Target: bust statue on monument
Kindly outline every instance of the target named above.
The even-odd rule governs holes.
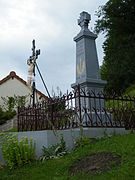
[[[78,20],[78,24],[81,28],[81,30],[89,30],[88,27],[89,22],[91,19],[90,13],[89,15],[87,12],[83,11],[84,12],[80,13],[80,18]]]

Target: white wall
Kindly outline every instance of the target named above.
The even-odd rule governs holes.
[[[13,78],[11,78],[5,82],[4,83],[0,85],[0,105],[3,105],[3,99],[2,101],[1,97],[7,97],[7,96],[11,97],[11,96],[13,97],[14,95],[19,96],[23,96],[28,95],[27,102],[28,100],[28,104],[30,102],[30,98],[31,90],[28,86],[24,85],[24,84],[15,78],[11,79]],[[37,94],[38,101],[40,101],[39,98],[39,94]]]

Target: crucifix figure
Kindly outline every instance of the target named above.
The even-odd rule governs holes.
[[[39,54],[40,56],[40,49],[38,50],[36,50],[35,41],[34,39],[32,42],[32,57],[31,55],[27,61],[28,66],[29,65],[28,71],[28,75],[27,82],[28,86],[29,86],[31,87],[32,85],[32,90],[33,94],[32,92],[33,96],[32,94],[33,98],[33,106],[35,103],[35,68],[36,60],[38,57]]]
[[[28,75],[27,84],[30,86],[32,86],[32,82],[36,80],[34,80],[35,72],[35,68],[36,58],[37,60],[39,53],[40,55],[40,48],[39,50],[35,50],[36,46],[35,48],[35,40],[33,40],[32,43],[32,57],[31,55],[27,61],[28,66],[29,65],[28,71]]]

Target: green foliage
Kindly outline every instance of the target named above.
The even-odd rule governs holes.
[[[15,98],[13,97],[8,97],[7,95],[7,98],[3,97],[0,98],[4,101],[2,102],[4,102],[3,107],[5,111],[12,112],[14,111],[15,103]]]
[[[6,121],[6,119],[4,119],[4,114],[1,107],[0,108],[0,125],[4,124]]]
[[[100,69],[102,79],[106,79],[108,82],[106,86],[106,90],[109,91],[112,89],[117,92],[123,91],[124,92],[127,87],[128,87],[135,82],[134,78],[135,76],[135,65],[134,61],[135,57],[135,30],[134,32],[135,26],[135,5],[134,0],[109,0],[105,5],[100,7],[97,13],[98,19],[96,22],[95,31],[98,33],[102,32],[107,34],[106,35],[106,39],[103,46],[105,55],[103,64]]]
[[[130,95],[131,97],[135,97],[135,84],[126,89],[125,93],[126,95]]]
[[[83,135],[84,136],[79,137],[76,141],[75,144],[75,148],[74,146],[75,149],[86,146],[90,144],[90,138],[87,137]]]
[[[10,169],[12,169],[19,166],[23,166],[23,165],[31,162],[35,160],[35,154],[36,144],[34,140],[34,143],[31,137],[30,142],[29,144],[28,137],[24,137],[20,140],[18,140],[17,134],[13,135],[12,133],[7,134],[3,133],[1,133],[1,147],[3,158],[5,161],[7,165]]]
[[[17,128],[12,128],[12,129],[5,131],[3,132],[18,132]]]
[[[1,98],[3,101],[3,106],[0,107],[0,125],[4,124],[5,122],[6,124],[6,121],[13,118],[16,114],[16,108],[19,106],[24,107],[26,103],[26,96],[16,96],[16,95],[13,97],[1,97]]]
[[[1,97],[1,98],[3,101],[3,110],[7,111],[12,112],[19,106],[24,107],[26,103],[26,100],[27,96],[18,96],[14,95],[14,97],[8,97],[10,96],[5,97]]]
[[[120,123],[118,122],[124,123],[126,129],[130,129],[135,127],[135,110],[134,112],[135,106],[135,100],[131,95],[131,97],[126,94],[126,95],[121,96],[117,96],[116,99],[113,100],[113,97],[109,99],[106,99],[105,105],[106,103],[106,109],[107,111],[110,115],[114,121]]]
[[[17,108],[18,106],[21,107],[25,107],[27,101],[26,100],[27,96],[18,96],[14,95],[14,97],[16,102],[15,106],[16,105]]]
[[[3,119],[4,119],[8,120],[13,118],[16,114],[16,111],[10,111],[12,112],[8,111],[5,111],[7,112],[3,112]]]
[[[50,102],[47,104],[45,104],[45,111],[47,115],[48,113],[48,128],[55,130],[59,129],[60,125],[62,127],[66,124],[70,123],[71,119],[71,118],[75,113],[75,111],[66,107],[66,105],[65,100],[61,98],[59,99],[55,98],[57,99],[54,99]],[[54,117],[55,121],[53,119]]]
[[[0,119],[0,125],[4,125],[2,124],[6,123],[6,120],[4,119]]]
[[[81,179],[84,180],[92,180],[109,180],[113,179],[122,180],[130,180],[134,179],[135,175],[135,134],[129,134],[121,136],[119,135],[115,135],[114,137],[108,138],[103,139],[91,142],[89,145],[85,146],[74,151],[61,158],[46,161],[40,162],[36,162],[32,164],[10,171],[7,168],[3,167],[0,171],[0,178],[3,179],[12,179],[16,180],[21,179],[29,179],[33,180],[38,179],[42,180],[46,179],[49,180],[53,179],[57,179],[68,180],[66,179],[75,180]],[[77,160],[94,153],[102,152],[103,151],[108,152],[115,153],[121,156],[121,164],[117,167],[115,166],[105,172],[102,173],[98,175],[94,175],[86,173],[82,173],[82,174],[77,173],[73,176],[68,173],[68,170],[72,165]]]
[[[4,124],[5,122],[6,124],[6,121],[13,118],[16,114],[16,112],[14,111],[9,112],[11,111],[3,111],[1,107],[0,108],[0,125]]]
[[[64,156],[66,153],[67,155],[66,144],[64,140],[62,135],[61,137],[61,139],[60,143],[58,143],[55,145],[51,145],[51,146],[47,148],[44,146],[43,146],[42,150],[43,152],[43,156],[42,154],[41,160],[53,159],[57,159],[56,158]]]

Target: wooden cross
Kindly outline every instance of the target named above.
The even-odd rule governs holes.
[[[38,50],[36,50],[35,41],[33,38],[32,45],[32,56],[30,56],[27,62],[28,66],[30,63],[33,63],[35,66],[36,60],[38,57],[39,54],[40,56],[40,49]]]

